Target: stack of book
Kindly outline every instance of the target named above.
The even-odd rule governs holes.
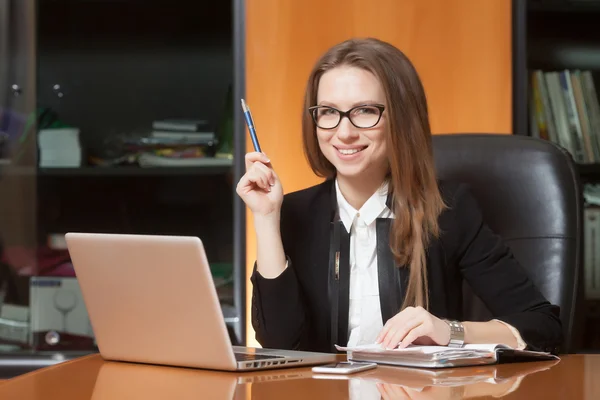
[[[208,121],[202,120],[189,120],[168,119],[153,121],[150,137],[157,139],[161,139],[166,142],[185,143],[195,144],[202,143],[206,144],[211,141],[215,141],[215,132],[209,128]]]
[[[530,100],[530,128],[533,136],[551,141],[561,146],[571,154],[574,160],[580,163],[600,163],[600,107],[594,80],[590,71],[571,70],[555,71],[548,71],[534,70],[531,77]]]
[[[159,166],[163,167],[174,166],[204,166],[222,163],[222,160],[214,160],[213,155],[217,141],[215,133],[209,126],[208,122],[204,120],[191,120],[167,119],[153,122],[151,134],[142,140],[141,144],[152,151],[142,152],[138,158],[139,165],[143,167]]]

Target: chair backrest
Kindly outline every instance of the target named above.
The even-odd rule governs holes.
[[[579,285],[582,272],[582,197],[578,172],[572,158],[562,149],[548,141],[523,136],[492,134],[454,134],[433,136],[433,146],[438,178],[468,183],[481,208],[486,223],[503,238],[539,289],[550,302],[560,306],[565,340],[562,352],[574,352],[579,340],[581,320],[576,312],[582,293]],[[465,318],[472,320],[487,320],[492,315],[465,283],[464,288]]]

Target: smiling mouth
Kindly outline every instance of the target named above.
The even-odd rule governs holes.
[[[364,150],[365,149],[369,146],[359,147],[360,148],[345,149],[341,149],[334,146],[338,152],[339,152],[343,155],[352,155]]]

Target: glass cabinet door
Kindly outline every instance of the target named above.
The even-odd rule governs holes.
[[[35,0],[0,0],[0,253],[0,331],[0,353],[20,349],[27,346],[29,313],[28,307],[29,289],[29,277],[36,269],[36,250],[37,246],[36,223],[36,150],[35,69]]]
[[[240,315],[244,306],[243,281],[234,283],[233,203],[235,194],[232,129],[233,99],[232,2],[175,2],[167,0],[74,1],[70,0],[0,0],[0,305],[0,356],[60,351],[65,356],[96,350],[88,315],[77,313],[84,303],[67,294],[69,290],[81,296],[63,235],[70,231],[198,236],[204,243],[226,322],[237,342],[243,328]]]

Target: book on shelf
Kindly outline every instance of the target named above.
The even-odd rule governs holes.
[[[170,120],[153,121],[152,129],[144,140],[155,143],[167,145],[171,144],[176,145],[216,144],[218,142],[214,130],[209,126],[207,121],[201,120]]]
[[[233,163],[233,159],[212,157],[184,157],[180,158],[176,157],[167,157],[147,152],[138,155],[138,164],[142,167],[220,167],[232,167]]]
[[[352,361],[371,362],[380,364],[422,368],[445,368],[463,366],[484,365],[517,362],[551,360],[558,360],[558,357],[550,353],[525,350],[517,350],[503,344],[467,344],[460,348],[443,346],[424,346],[410,345],[406,348],[384,349],[378,344],[370,344],[351,347],[335,346],[338,350],[347,352],[347,358]]]
[[[159,131],[187,132],[199,132],[203,130],[209,129],[209,123],[207,120],[187,119],[165,119],[153,121],[152,126],[153,129]]]
[[[207,131],[205,132],[189,132],[167,131],[161,131],[153,130],[150,135],[152,138],[159,139],[166,141],[214,141],[216,138],[215,133]]]
[[[591,71],[571,70],[552,71],[532,70],[530,82],[529,100],[530,127],[532,136],[548,140],[558,144],[571,154],[576,162],[583,163],[600,163],[600,107],[594,80]]]

